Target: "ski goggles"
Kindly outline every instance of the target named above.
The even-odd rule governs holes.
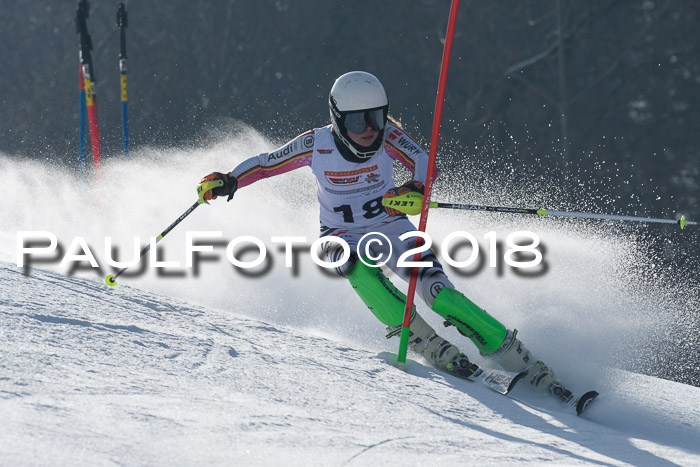
[[[385,106],[380,108],[354,112],[347,112],[343,118],[343,123],[346,129],[347,130],[353,133],[360,134],[364,132],[368,127],[376,131],[380,131],[384,128],[388,109]]]

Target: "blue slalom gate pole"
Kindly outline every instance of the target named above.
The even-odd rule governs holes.
[[[124,143],[124,155],[127,160],[129,156],[129,151],[128,128],[128,116],[127,101],[122,101],[123,132],[124,136],[123,135]]]

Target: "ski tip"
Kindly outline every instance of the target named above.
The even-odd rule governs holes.
[[[106,277],[105,282],[107,285],[112,286],[116,286],[117,284],[116,280],[115,280],[113,275],[110,275]]]
[[[579,417],[587,408],[590,404],[592,402],[599,396],[598,392],[593,390],[585,393],[578,399],[576,406],[576,412]]]
[[[522,380],[528,373],[527,371],[523,371],[519,373],[512,379],[512,380],[509,385],[508,385],[506,394],[510,393],[515,386],[516,386],[518,382]]]

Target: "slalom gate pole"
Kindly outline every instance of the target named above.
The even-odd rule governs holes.
[[[127,109],[128,105],[127,88],[127,65],[126,42],[126,29],[128,21],[125,4],[123,2],[119,4],[117,14],[117,27],[120,28],[120,45],[119,64],[121,88],[122,115],[123,127],[123,132],[124,154],[125,158],[129,159],[128,115]]]
[[[84,179],[85,173],[85,115],[86,111],[85,96],[84,79],[81,65],[79,74],[80,78],[80,102],[79,125],[79,163],[81,179]]]
[[[459,0],[452,0],[444,46],[435,107],[427,172],[424,196],[419,226],[420,231],[425,232],[426,229],[430,196],[435,177],[435,169],[439,137],[446,84],[459,4]],[[397,360],[401,363],[405,363],[410,332],[410,327],[414,298],[418,275],[418,269],[414,267],[411,272],[400,338],[400,343]],[[416,248],[422,246],[422,240],[419,236],[416,240]],[[415,253],[413,262],[420,260],[420,253]]]
[[[205,182],[200,185],[198,189],[199,195],[199,199],[192,205],[171,224],[156,237],[155,245],[189,215],[201,204],[209,204],[203,197],[204,193],[213,188],[224,185],[222,180],[215,180],[213,181]],[[116,286],[117,284],[116,279],[128,269],[128,266],[123,268],[114,275],[108,275],[105,279],[105,283],[110,286]],[[141,258],[150,250],[152,242],[149,242],[140,252],[139,260]]]
[[[94,168],[96,178],[100,179],[101,152],[99,138],[99,128],[97,116],[97,102],[95,86],[96,79],[95,78],[91,54],[92,46],[92,41],[87,29],[87,19],[89,16],[89,4],[87,0],[79,0],[76,16],[76,30],[80,37],[80,60],[83,76],[86,103],[90,128]]]

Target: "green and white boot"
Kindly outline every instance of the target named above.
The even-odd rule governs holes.
[[[348,272],[347,276],[352,286],[361,299],[378,319],[387,327],[388,333],[387,338],[399,335],[401,331],[406,298],[404,294],[392,284],[390,280],[383,274],[380,268],[372,268],[358,261]],[[436,334],[433,328],[425,322],[417,312],[414,305],[410,329],[409,346],[415,352],[420,354],[435,368],[465,379],[472,375],[479,368],[475,365],[470,363],[467,357],[459,351],[457,347]]]
[[[569,400],[573,397],[572,393],[564,387],[554,372],[550,367],[540,360],[535,360],[530,352],[517,337],[517,330],[509,330],[503,343],[494,353],[484,356],[490,359],[507,371],[516,372],[526,371],[527,375],[525,379],[536,391],[544,394],[548,394],[565,402]]]
[[[478,366],[470,362],[467,356],[463,353],[454,345],[445,339],[439,336],[430,325],[426,323],[422,317],[415,311],[410,328],[409,347],[413,351],[423,356],[433,367],[437,369],[461,378],[468,379],[478,368]],[[387,327],[387,338],[400,334],[401,326],[395,326],[393,327]]]

